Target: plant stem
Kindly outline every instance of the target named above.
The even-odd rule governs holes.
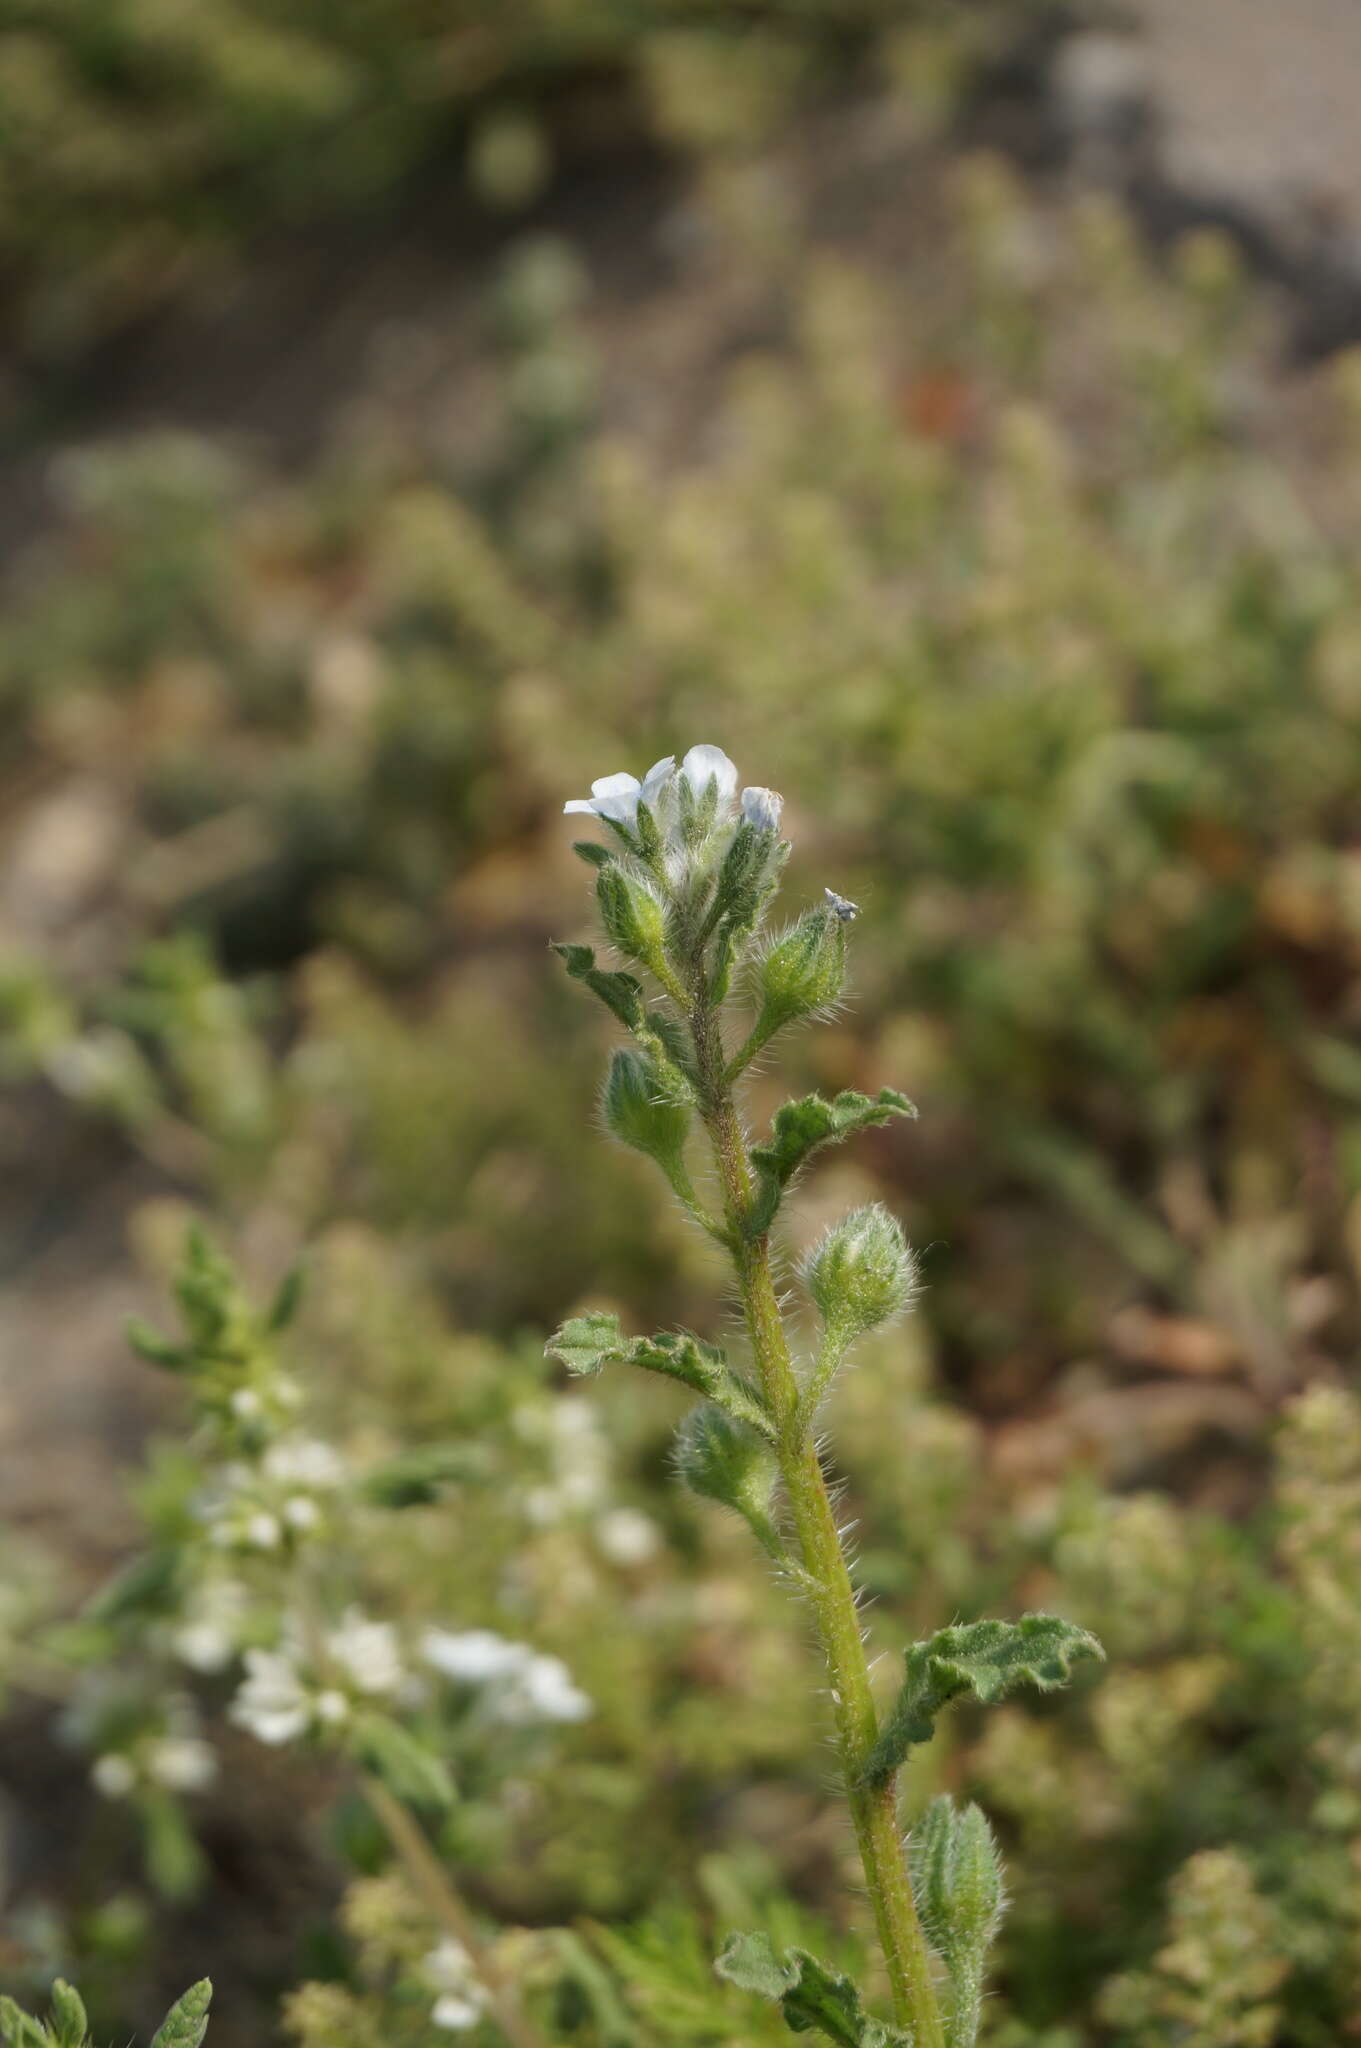
[[[413,1885],[440,1926],[466,1951],[476,1974],[486,1989],[490,2011],[513,2048],[547,2048],[523,2010],[515,1993],[485,1944],[474,1920],[421,1827],[383,1781],[362,1771],[358,1776],[361,1789]]]
[[[943,2023],[898,1830],[894,1781],[872,1786],[863,1781],[862,1768],[877,1739],[878,1723],[852,1581],[823,1471],[800,1398],[772,1273],[768,1235],[750,1236],[751,1172],[715,1016],[701,979],[690,1012],[703,1114],[720,1172],[729,1235],[749,1337],[764,1392],[777,1426],[777,1455],[827,1669],[844,1786],[889,1979],[896,2023],[913,2036],[914,2048],[944,2048]]]

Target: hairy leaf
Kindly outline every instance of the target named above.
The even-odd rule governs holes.
[[[546,1352],[577,1375],[592,1375],[609,1363],[633,1365],[679,1381],[721,1406],[728,1414],[759,1431],[764,1437],[773,1437],[774,1425],[759,1391],[728,1365],[724,1351],[687,1333],[664,1333],[651,1337],[625,1338],[616,1315],[597,1311],[569,1319],[545,1346]]]
[[[213,1986],[209,1979],[205,1978],[195,1984],[173,2005],[153,2037],[150,2048],[198,2048],[205,2035]]]
[[[565,962],[569,976],[580,981],[594,993],[628,1029],[635,1031],[644,1020],[643,985],[630,973],[597,968],[594,948],[583,944],[555,943],[553,949]]]
[[[881,1782],[900,1766],[911,1748],[932,1738],[937,1714],[954,1698],[967,1694],[985,1703],[994,1703],[1023,1685],[1049,1691],[1067,1682],[1074,1662],[1105,1657],[1094,1635],[1058,1617],[1033,1613],[1016,1622],[986,1620],[942,1630],[907,1651],[904,1685],[864,1770],[868,1781]]]
[[[907,2048],[907,2036],[864,2013],[856,1986],[849,1977],[832,1971],[805,1950],[795,1947],[779,1955],[765,1934],[733,1934],[714,1963],[717,1974],[736,1987],[780,2003],[787,2025],[796,2033],[819,2031],[842,2048]]]
[[[866,1128],[888,1123],[897,1116],[916,1117],[915,1106],[900,1092],[886,1088],[873,1098],[847,1089],[830,1101],[815,1094],[785,1103],[775,1112],[769,1144],[752,1147],[751,1157],[759,1178],[749,1228],[759,1236],[770,1226],[788,1182],[816,1150],[827,1143],[838,1142]]]
[[[705,1403],[685,1417],[677,1436],[677,1468],[683,1480],[694,1492],[732,1508],[745,1519],[764,1548],[775,1558],[783,1559],[784,1551],[773,1515],[773,1502],[779,1478],[777,1459],[766,1438],[712,1403]]]

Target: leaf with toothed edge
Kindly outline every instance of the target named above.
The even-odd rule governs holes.
[[[1105,1658],[1098,1640],[1084,1629],[1052,1615],[1028,1614],[1018,1622],[984,1620],[943,1630],[907,1650],[904,1686],[863,1769],[866,1781],[879,1784],[899,1768],[911,1748],[932,1739],[937,1714],[953,1699],[966,1694],[990,1705],[1023,1685],[1047,1692],[1068,1682],[1075,1661]]]
[[[590,945],[555,942],[552,948],[563,960],[571,977],[580,981],[596,995],[628,1029],[635,1031],[644,1019],[642,983],[630,973],[597,968],[595,950]]]
[[[753,1235],[760,1235],[770,1226],[788,1183],[817,1149],[828,1143],[839,1142],[864,1129],[886,1124],[897,1117],[915,1118],[917,1109],[903,1093],[885,1088],[874,1098],[846,1089],[830,1101],[816,1094],[783,1103],[774,1115],[770,1143],[751,1147],[751,1158],[759,1179],[749,1226]]]
[[[629,1364],[677,1380],[703,1395],[738,1420],[772,1440],[776,1429],[762,1395],[751,1383],[731,1368],[722,1349],[684,1332],[667,1332],[651,1337],[625,1338],[616,1314],[591,1310],[564,1323],[544,1347],[546,1355],[556,1359],[576,1376],[592,1376],[608,1364]]]
[[[714,1966],[717,1975],[738,1988],[779,2003],[791,2032],[819,2031],[842,2048],[909,2048],[909,2036],[864,2013],[858,1989],[849,1977],[833,1971],[802,1948],[793,1947],[779,1955],[764,1933],[730,1935]]]

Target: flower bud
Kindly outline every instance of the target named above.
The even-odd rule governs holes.
[[[760,1001],[760,1031],[765,1038],[786,1023],[815,1013],[836,1001],[841,992],[845,968],[845,939],[842,924],[822,909],[806,912],[794,926],[774,941],[758,964],[756,978]]]
[[[597,882],[597,897],[605,930],[612,944],[625,957],[637,960],[657,971],[664,965],[665,914],[661,901],[649,886],[616,864],[600,869]]]
[[[932,1942],[955,1974],[977,1974],[1002,1917],[1005,1895],[998,1853],[986,1817],[974,1803],[957,1811],[947,1794],[934,1799],[913,1832],[911,1843],[912,1882],[922,1918]]]
[[[909,1307],[917,1284],[915,1258],[906,1244],[900,1226],[882,1205],[872,1204],[851,1213],[827,1233],[809,1254],[804,1271],[806,1285],[826,1324],[847,1340],[870,1330]]]
[[[741,811],[743,819],[760,832],[775,833],[779,828],[784,799],[779,793],[761,786],[748,786],[741,793]]]
[[[667,1094],[647,1058],[635,1049],[619,1048],[613,1055],[602,1097],[602,1112],[608,1129],[621,1142],[653,1158],[673,1180],[683,1161],[683,1149],[691,1121],[688,1109]]]

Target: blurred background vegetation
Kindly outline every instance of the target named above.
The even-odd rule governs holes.
[[[514,1812],[471,1803],[447,1847],[488,1909],[590,1947],[564,2039],[741,2041],[754,2021],[708,1974],[709,1929],[753,1892],[854,1927],[799,1621],[735,1539],[678,1500],[666,1467],[667,1397],[602,1383],[593,1450],[540,1354],[543,1333],[582,1302],[707,1330],[723,1312],[716,1263],[590,1122],[606,1034],[563,986],[546,942],[589,934],[561,805],[593,776],[710,739],[788,799],[794,901],[832,885],[860,903],[853,1005],[756,1084],[759,1113],[795,1087],[904,1087],[921,1120],[859,1142],[802,1190],[798,1230],[877,1193],[922,1248],[923,1304],[836,1397],[865,1578],[890,1641],[990,1608],[1058,1607],[1106,1638],[1110,1671],[1064,1707],[1009,1707],[931,1748],[912,1791],[973,1790],[999,1815],[1016,1890],[990,2038],[998,2047],[1336,2045],[1361,2012],[1361,974],[1361,355],[1291,353],[1298,306],[1213,225],[1152,237],[1055,112],[1055,71],[1111,34],[1074,8],[825,0],[746,5],[462,0],[9,0],[0,17],[0,395],[8,451],[0,686],[0,1126],[7,1555],[0,1632],[75,1603],[132,1545],[121,1472],[175,1406],[122,1351],[124,1313],[155,1303],[187,1212],[201,1214],[262,1287],[308,1249],[313,1275],[295,1344],[335,1428],[386,1442],[475,1433],[520,1511],[459,1490],[374,1568],[391,1603],[418,1572],[468,1625],[530,1608],[602,1709]],[[267,2038],[290,1983],[348,1981],[327,1922],[347,1842],[321,1782],[281,1800],[282,1767],[237,1736],[190,1865],[156,1862],[87,1785],[58,1713],[15,1687],[5,1732],[0,1979],[80,1975],[105,2035],[127,2034],[198,1973],[221,1977],[216,2048]],[[356,1988],[289,2011],[303,2048],[370,2039]],[[544,1520],[543,1497],[574,1458],[594,1475]],[[622,1507],[646,1515],[655,1543],[601,1534]]]

